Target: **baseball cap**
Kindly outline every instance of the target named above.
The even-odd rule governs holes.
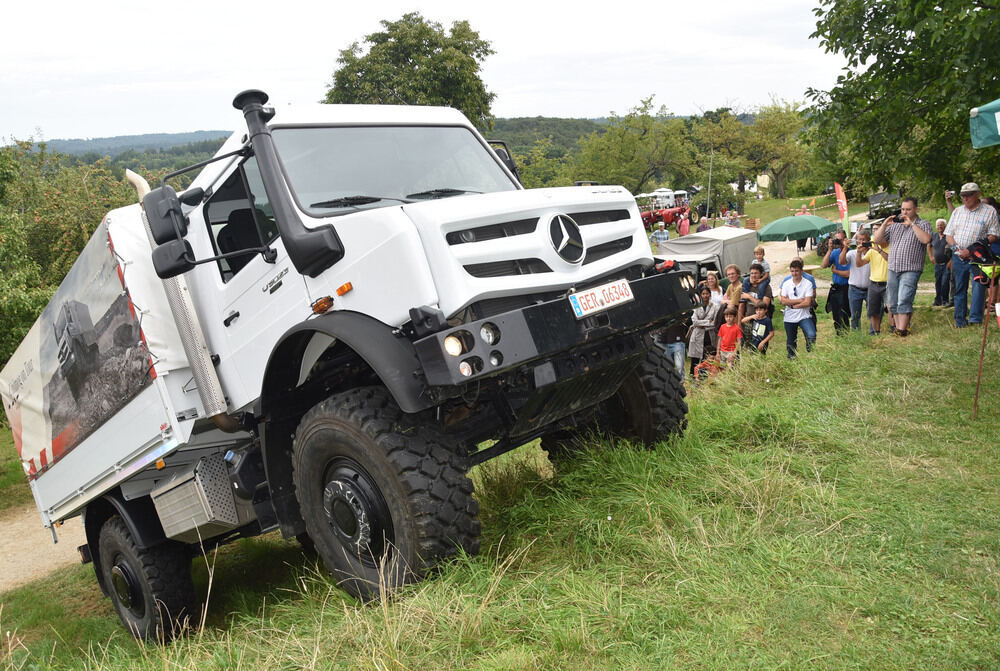
[[[960,194],[964,194],[979,193],[980,191],[978,184],[970,182],[965,184],[961,187]]]

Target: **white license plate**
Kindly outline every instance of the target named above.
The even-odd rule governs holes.
[[[568,298],[577,319],[581,319],[588,316],[634,300],[628,280],[622,279],[583,291],[570,294]]]

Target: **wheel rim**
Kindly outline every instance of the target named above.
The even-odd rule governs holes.
[[[145,605],[139,585],[134,573],[131,568],[122,557],[117,557],[111,569],[111,585],[117,600],[119,604],[137,618],[143,617],[145,613]]]
[[[332,462],[327,469],[324,480],[323,503],[326,519],[334,537],[351,556],[370,566],[377,566],[394,540],[391,516],[382,495],[370,476],[359,464],[349,459],[339,459]]]

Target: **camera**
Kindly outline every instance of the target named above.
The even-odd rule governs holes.
[[[892,221],[896,223],[901,223],[903,220],[900,209],[897,209],[892,212],[891,222]]]
[[[860,244],[860,247],[865,249],[869,249],[873,246],[871,242],[864,242]]]
[[[946,193],[946,197],[951,198],[953,198],[956,193],[955,191],[951,190],[947,190]]]
[[[833,248],[839,248],[843,246],[843,242],[838,238],[834,238],[831,240],[831,244]]]

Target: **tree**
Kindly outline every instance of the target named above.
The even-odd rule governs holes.
[[[781,102],[774,102],[770,105],[762,107],[756,113],[754,122],[748,129],[748,158],[757,173],[768,173],[774,180],[778,197],[786,198],[786,181],[796,171],[808,167],[810,152],[801,139],[805,122],[797,104]]]
[[[419,12],[405,14],[397,21],[381,21],[384,30],[367,35],[364,40],[367,53],[357,41],[340,52],[332,84],[325,97],[326,103],[354,103],[436,105],[451,106],[461,111],[478,127],[485,130],[492,127],[493,117],[490,107],[496,95],[488,91],[480,76],[481,65],[485,58],[494,53],[488,41],[484,40],[464,21],[455,21],[447,34],[439,23],[426,21]]]
[[[749,115],[736,116],[728,107],[717,110],[704,112],[701,118],[693,120],[691,127],[691,135],[698,147],[702,159],[700,180],[707,184],[710,164],[712,169],[712,202],[735,202],[738,209],[742,209],[746,197],[745,184],[754,167],[749,158]],[[728,184],[737,182],[737,189],[734,193]],[[702,200],[698,198],[694,201],[699,204]],[[707,155],[711,160],[704,160]]]
[[[519,170],[521,181],[525,188],[537,188],[572,185],[572,181],[564,176],[565,168],[565,160],[561,157],[551,157],[553,143],[550,138],[543,138],[536,141],[527,154],[516,154],[516,160]]]
[[[990,0],[820,0],[820,7],[814,10],[819,20],[813,37],[818,37],[827,50],[845,55],[849,63],[831,91],[810,91],[825,156],[832,156],[845,145],[852,162],[851,172],[871,187],[895,188],[905,181],[907,187],[930,193],[971,179],[1000,187],[1000,149],[972,151],[968,133],[968,109],[1000,96],[1000,4]]]
[[[651,113],[653,103],[650,97],[623,116],[611,115],[604,133],[595,132],[580,140],[580,152],[572,157],[566,169],[573,179],[595,180],[607,184],[619,184],[636,194],[659,181],[681,181],[686,184],[693,167],[693,146],[687,138],[683,119],[668,117],[665,107],[661,107],[655,115]]]

